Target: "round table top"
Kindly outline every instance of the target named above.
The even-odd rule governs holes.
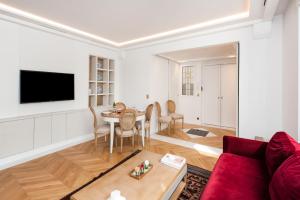
[[[115,112],[112,110],[107,110],[109,111],[104,111],[100,114],[104,117],[111,118],[119,118],[121,117],[121,113],[119,112]],[[145,115],[145,112],[143,111],[138,111],[137,109],[136,113],[136,117]]]

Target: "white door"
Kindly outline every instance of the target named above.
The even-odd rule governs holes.
[[[221,126],[226,127],[235,128],[236,126],[236,106],[237,92],[236,94],[237,88],[237,78],[236,65],[234,64],[229,64],[227,65],[221,65],[220,68],[220,82],[221,92],[220,96],[221,98],[221,118],[220,116],[221,122]]]
[[[212,65],[208,66],[204,66],[203,68],[202,75],[202,82],[203,92],[202,90],[203,98],[203,122],[204,124],[220,126],[220,102],[219,98],[220,92],[220,66],[218,65]]]

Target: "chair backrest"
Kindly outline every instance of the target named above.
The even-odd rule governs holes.
[[[136,120],[136,111],[131,109],[127,109],[125,110],[121,113],[120,122],[120,126],[122,131],[132,130],[135,126]]]
[[[160,102],[155,102],[156,110],[157,108],[157,113],[158,117],[161,117],[161,107],[159,103]]]
[[[176,109],[176,106],[174,101],[170,100],[169,101],[168,99],[167,104],[168,113],[175,113]]]
[[[150,121],[151,119],[153,107],[153,104],[151,104],[147,106],[146,111],[145,118],[146,116],[146,121]]]
[[[116,106],[115,105],[116,109],[119,109],[123,111],[126,110],[126,105],[122,102],[118,102],[115,104]]]
[[[96,113],[93,107],[90,106],[89,108],[93,115],[94,128],[96,129],[98,125],[98,121]]]

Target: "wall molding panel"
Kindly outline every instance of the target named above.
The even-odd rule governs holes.
[[[0,124],[0,170],[42,156],[92,139],[93,137],[92,130],[93,132],[92,123],[92,117],[88,109],[83,109],[79,110],[74,110],[62,112],[39,114],[6,119],[1,119]]]

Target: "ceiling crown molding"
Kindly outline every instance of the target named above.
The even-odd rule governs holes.
[[[152,41],[157,41],[172,36],[172,37],[180,35],[198,31],[208,29],[216,25],[221,25],[232,22],[238,21],[249,18],[249,12],[244,12],[229,16],[207,21],[201,23],[172,30],[151,35],[119,43],[102,37],[94,34],[83,31],[67,25],[62,24],[40,16],[12,7],[2,3],[0,3],[0,13],[7,16],[11,17],[43,27],[55,30],[60,32],[65,33],[90,40],[94,42],[104,44],[117,48],[134,46],[140,44],[144,43],[148,43]]]

